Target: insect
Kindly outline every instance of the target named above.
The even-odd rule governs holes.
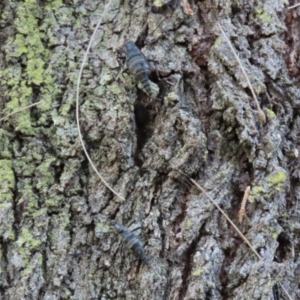
[[[124,226],[116,222],[112,222],[114,226],[122,236],[122,239],[126,246],[132,250],[136,257],[137,257],[145,264],[149,266],[149,260],[145,253],[144,249],[143,244],[139,238]]]
[[[149,81],[149,77],[151,73],[151,67],[148,61],[144,55],[136,45],[132,41],[128,41],[125,45],[124,48],[126,56],[126,60],[128,69],[136,78],[138,80],[139,80],[149,96],[153,98],[153,94]]]

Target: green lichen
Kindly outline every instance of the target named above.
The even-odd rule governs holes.
[[[107,85],[108,90],[110,90],[114,95],[118,95],[122,94],[122,90],[118,87],[120,86],[116,84],[112,84],[108,86]]]
[[[120,75],[121,80],[123,81],[125,85],[129,87],[135,84],[136,83],[135,80],[134,76],[127,73],[124,73]]]
[[[14,64],[0,72],[0,78],[5,77],[6,80],[3,83],[7,85],[5,94],[9,99],[5,111],[6,114],[28,105],[32,104],[34,98],[32,85],[39,86],[44,89],[42,94],[48,95],[55,87],[51,67],[47,68],[46,67],[51,56],[51,52],[44,47],[45,34],[41,29],[39,25],[41,18],[39,6],[36,0],[28,0],[18,4],[16,11],[16,16],[14,23],[16,34],[8,40],[5,50],[6,56],[6,62]],[[30,110],[26,109],[12,117],[9,121],[12,122],[16,130],[28,135],[36,135],[30,116]],[[49,110],[51,101],[51,98],[45,96],[45,103],[38,108],[42,110]],[[16,59],[22,60],[26,67],[16,63]],[[57,1],[52,1],[51,5],[54,6]]]
[[[160,0],[154,0],[153,5],[156,7],[162,7],[163,5],[162,1]]]
[[[30,258],[30,254],[29,250],[22,245],[17,248],[17,250],[18,254],[22,257],[23,261],[23,266],[24,266],[28,265]]]
[[[100,84],[102,85],[106,85],[111,82],[113,81],[113,77],[111,72],[109,68],[105,67],[104,67],[101,72],[100,79]]]
[[[256,9],[256,12],[258,16],[261,20],[268,22],[266,23],[270,23],[272,22],[272,18],[270,14],[264,13],[263,9]]]
[[[16,34],[15,37],[14,41],[10,42],[16,47],[15,52],[10,53],[11,58],[12,56],[19,57],[23,54],[27,54],[29,50],[26,44],[26,37],[24,35],[20,34]]]
[[[237,0],[233,2],[233,6],[234,5],[237,7],[241,7],[241,4],[239,0]]]
[[[50,197],[45,200],[45,204],[47,208],[52,209],[56,209],[60,207],[64,200],[64,197],[62,195],[52,194]]]
[[[1,193],[6,193],[13,189],[15,185],[15,178],[14,173],[12,167],[12,162],[9,160],[3,159],[5,160],[0,160],[0,183]]]
[[[68,212],[65,211],[59,214],[57,219],[59,226],[59,228],[62,230],[66,230],[67,228],[67,232],[69,230],[70,220],[70,216]]]
[[[111,232],[112,230],[116,230],[115,229],[113,226],[109,225],[108,224],[101,221],[97,223],[95,228],[95,232],[97,236],[98,236],[103,233]]]
[[[1,17],[2,21],[6,21],[8,17],[10,14],[10,12],[3,10],[5,11],[1,11]]]
[[[36,33],[36,29],[38,28],[38,21],[37,17],[39,17],[38,8],[38,7],[37,3],[30,3],[26,2],[17,6],[17,17],[14,22],[16,30],[21,34],[26,35],[28,35],[27,36],[31,34]]]
[[[39,209],[35,211],[32,215],[33,219],[47,215],[47,209],[45,208],[43,209]]]
[[[22,273],[23,276],[26,277],[30,276],[32,273],[35,267],[34,265],[28,264],[27,263],[26,267]]]
[[[36,169],[36,167],[32,162],[29,156],[27,157],[23,157],[15,160],[14,163],[14,167],[17,174],[22,174],[22,176],[31,176],[35,173]]]
[[[0,210],[5,217],[5,222],[0,223],[1,236],[4,241],[11,241],[15,239],[15,234],[13,230],[14,217],[12,201],[12,194],[1,194],[1,196],[0,201],[3,201],[3,203],[0,202],[0,206]],[[5,199],[6,202],[5,202],[1,199]]]
[[[189,220],[187,220],[186,224],[187,228],[191,228],[193,226],[193,222]]]
[[[22,181],[22,186],[19,187],[19,193],[21,196],[17,203],[18,207],[22,207],[23,204],[26,208],[26,209],[23,214],[24,218],[28,216],[34,216],[36,212],[39,212],[43,210],[41,209],[37,209],[39,208],[38,203],[38,199],[36,195],[34,193],[32,189],[32,183],[30,179],[26,179]],[[33,164],[28,164],[31,165]]]
[[[12,109],[18,109],[19,107],[20,100],[23,98],[29,98],[32,94],[32,88],[27,86],[25,83],[26,82],[21,82],[20,85],[17,86],[19,87],[13,86],[11,90],[10,95],[12,99],[8,104],[7,107],[11,108]]]
[[[257,95],[259,95],[263,92],[265,91],[263,90],[261,85],[259,85],[255,84],[255,91]]]
[[[10,134],[6,131],[5,130],[0,128],[0,156],[3,158],[11,158],[12,155],[10,151],[9,152],[10,142]]]
[[[219,37],[215,40],[215,42],[213,46],[215,49],[219,48],[222,43],[222,40],[221,36]]]
[[[96,228],[100,229],[100,230],[106,227],[104,223],[103,222],[99,222],[96,224]]]
[[[267,109],[265,110],[268,118],[273,120],[274,119],[276,118],[276,114],[271,110],[269,109]]]
[[[52,11],[59,8],[63,6],[63,1],[61,0],[52,0],[49,4],[45,6],[45,10],[48,11]]]
[[[221,170],[221,175],[224,177],[228,175],[229,170],[223,170],[222,172]]]
[[[249,195],[248,200],[251,203],[253,203],[255,199],[257,199],[264,196],[264,197],[268,197],[268,194],[266,192],[264,187],[262,186],[254,186],[251,191]]]
[[[31,250],[36,249],[41,246],[42,242],[40,239],[38,239],[34,238],[34,237],[28,229],[29,228],[23,228],[19,237],[17,241],[16,242],[19,247],[20,247],[24,246],[26,249]]]
[[[27,111],[25,114],[20,114],[20,116],[18,118],[18,124],[16,127],[16,131],[19,131],[25,134],[32,135],[36,134],[35,133],[34,127],[33,129],[32,126],[29,114]]]
[[[36,85],[40,85],[44,80],[43,74],[44,72],[44,65],[45,65],[44,61],[40,58],[35,58],[37,59],[28,59],[27,63],[27,67],[26,69],[28,76],[28,83],[33,83]]]
[[[268,176],[267,181],[269,185],[271,188],[275,188],[277,191],[281,191],[283,186],[287,179],[287,175],[285,171],[283,170],[278,170],[272,173],[272,174]]]
[[[54,178],[52,173],[50,169],[51,168],[51,164],[56,160],[54,157],[48,156],[40,165],[36,170],[36,172],[38,175],[38,182],[36,187],[45,193],[47,193],[47,191],[49,188],[54,182]]]
[[[105,94],[106,90],[106,88],[102,86],[99,86],[95,88],[94,91],[95,96],[103,96]],[[103,106],[102,108],[104,108]]]
[[[53,221],[53,225],[55,229],[50,235],[51,244],[53,245],[53,249],[62,249],[61,244],[61,240],[62,238],[69,239],[70,222],[70,215],[65,211],[64,211],[58,215]]]
[[[273,185],[282,184],[285,180],[286,182],[286,177],[287,179],[286,173],[282,171],[278,171],[277,173],[268,179],[270,183],[275,184]]]
[[[69,98],[67,99],[67,103],[65,103],[61,108],[61,112],[60,110],[61,115],[65,117],[69,115],[70,110],[73,105],[73,99]]]
[[[191,274],[194,276],[198,277],[203,274],[204,270],[203,269],[199,269],[195,271]]]

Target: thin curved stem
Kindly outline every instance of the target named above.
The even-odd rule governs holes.
[[[79,104],[80,84],[82,75],[85,63],[86,63],[87,59],[91,46],[96,34],[96,32],[100,26],[102,19],[107,13],[110,7],[111,3],[112,0],[110,0],[106,6],[105,7],[103,14],[101,15],[90,40],[86,51],[84,55],[82,63],[79,71],[77,83],[76,96],[76,120],[78,133],[80,141],[81,144],[84,152],[90,164],[100,179],[103,183],[111,192],[124,201],[126,199],[119,194],[112,188],[98,171],[90,157],[84,144],[83,138],[82,137],[80,125],[79,110]]]

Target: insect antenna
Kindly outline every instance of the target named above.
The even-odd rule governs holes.
[[[179,170],[178,171],[177,169],[178,173],[182,176],[179,178],[182,183],[188,188],[190,188],[188,189],[192,188],[193,185],[188,175],[185,173]]]

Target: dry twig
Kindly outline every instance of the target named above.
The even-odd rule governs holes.
[[[106,15],[110,7],[112,0],[110,0],[107,5],[106,5],[103,13],[99,18],[99,20],[95,28],[91,38],[88,45],[87,49],[84,55],[82,63],[79,71],[77,83],[76,98],[76,120],[79,138],[84,152],[90,164],[100,179],[106,187],[118,197],[122,200],[125,201],[125,199],[112,188],[110,186],[98,171],[91,159],[84,144],[84,142],[82,136],[80,127],[79,112],[79,104],[80,84],[81,78],[83,71],[84,66],[87,60],[88,55],[93,41],[95,37],[97,31],[102,21],[102,17]]]
[[[297,7],[300,6],[300,3],[299,3],[297,4],[296,4],[287,8],[289,10]]]
[[[241,224],[245,215],[246,211],[245,209],[247,200],[252,187],[248,186],[245,191],[244,194],[241,205],[240,209],[238,213],[239,224],[240,222]]]
[[[183,7],[184,13],[190,16],[194,15],[194,12],[191,8],[187,0],[182,0]]]
[[[29,105],[25,107],[19,109],[1,118],[0,117],[0,122],[15,114],[16,114],[26,109],[30,108],[39,104],[43,101],[41,100],[37,102]]]
[[[203,188],[192,179],[190,177],[190,181],[201,191],[207,196],[210,201],[214,204],[227,220],[234,228],[240,236],[248,245],[255,254],[259,259],[263,259],[262,258],[254,248],[249,241],[242,233],[233,222],[221,208],[212,198]]]
[[[262,124],[265,124],[266,122],[266,117],[264,113],[261,109],[256,96],[254,90],[248,77],[242,65],[240,60],[237,55],[230,41],[227,36],[222,27],[218,22],[217,25],[219,29],[220,29],[225,38],[237,61],[238,62],[245,77],[252,94],[254,100],[258,111],[260,120]]]
[[[236,231],[240,236],[248,245],[257,257],[261,260],[262,260],[262,258],[254,248],[251,244],[249,240],[247,239],[233,222],[228,216],[221,208],[212,198],[200,185],[196,183],[193,179],[189,178],[192,183],[201,191],[205,194],[208,198],[218,209],[232,226],[233,226]],[[287,291],[284,287],[280,282],[277,282],[281,287],[287,296],[290,300],[293,300]]]

